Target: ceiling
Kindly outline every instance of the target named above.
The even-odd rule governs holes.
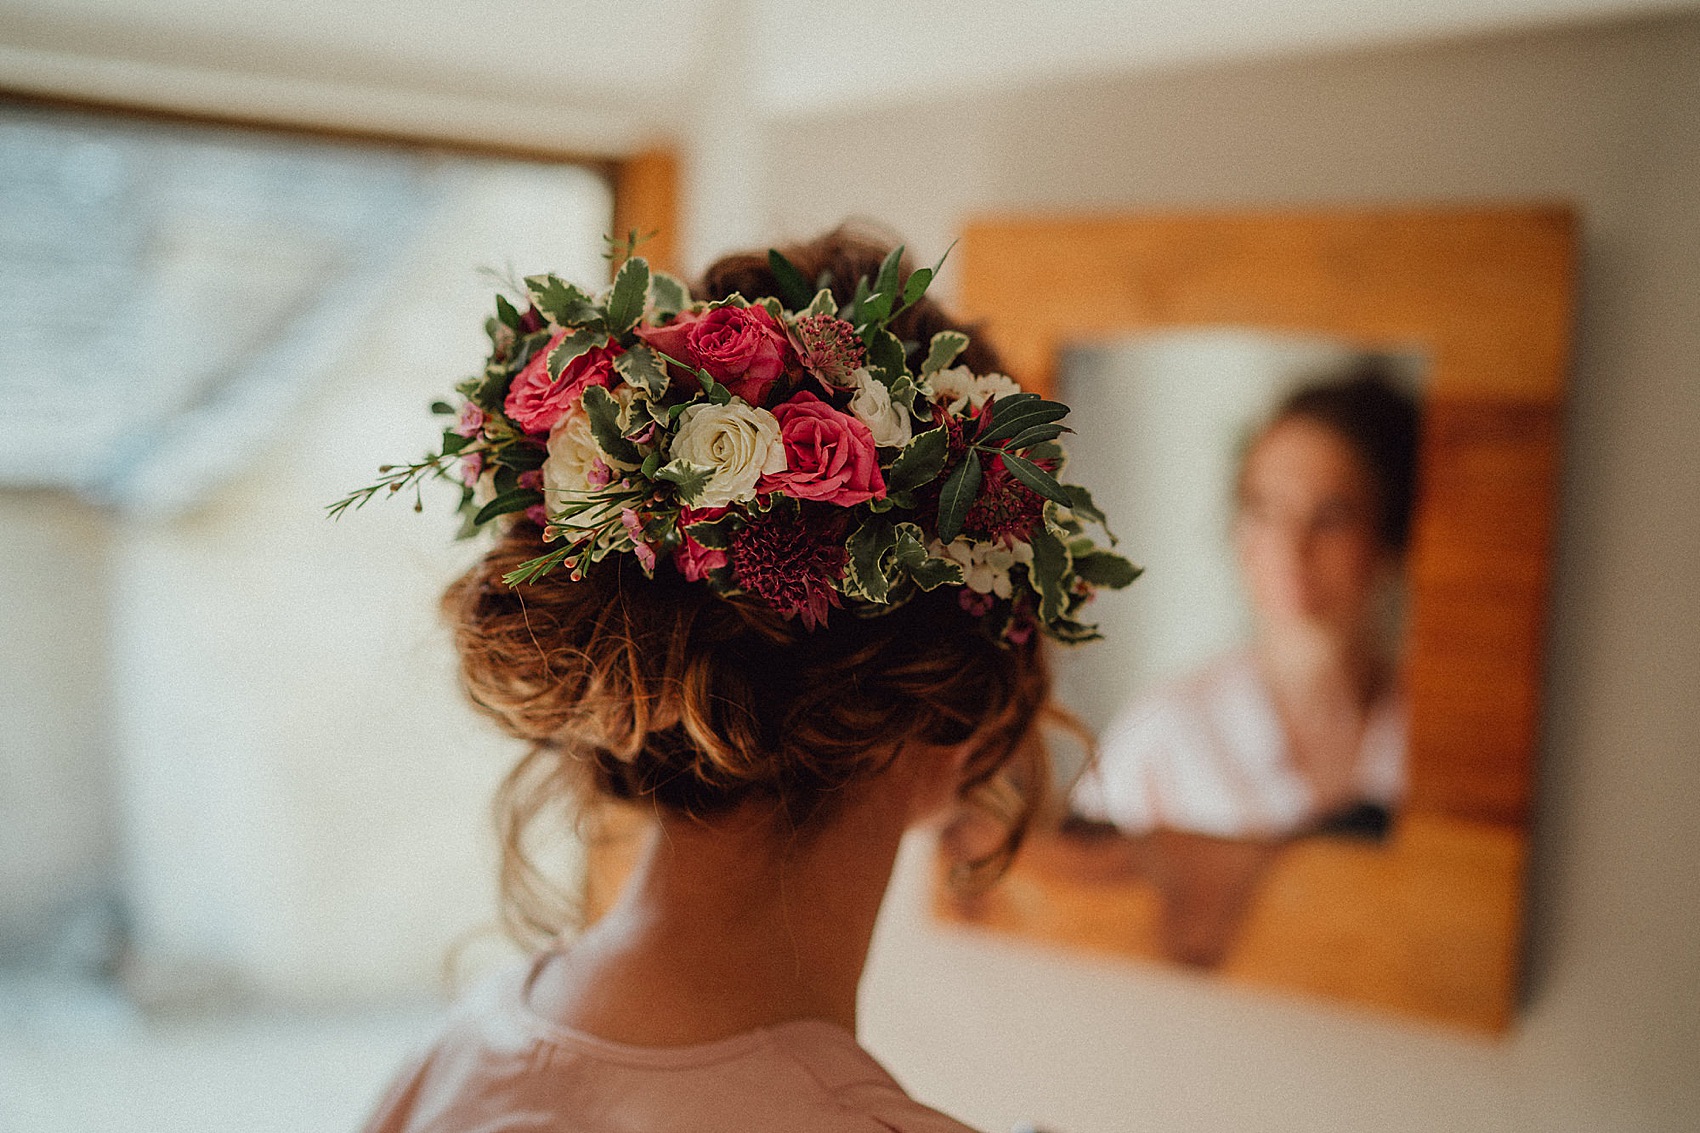
[[[863,0],[854,3],[781,0],[479,0],[290,0],[0,0],[0,85],[52,94],[169,103],[201,88],[200,101],[321,102],[318,116],[336,119],[340,107],[364,93],[377,114],[404,94],[419,114],[489,122],[492,102],[596,146],[664,129],[688,115],[703,84],[733,85],[756,116],[779,117],[1050,78],[1288,53],[1415,42],[1699,7],[1700,0],[1156,0]]]

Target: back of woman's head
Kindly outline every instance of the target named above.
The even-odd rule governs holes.
[[[722,596],[664,566],[648,577],[632,555],[610,555],[573,580],[563,572],[515,589],[502,576],[542,552],[542,529],[523,520],[508,526],[495,548],[445,593],[444,609],[454,629],[465,687],[476,704],[533,749],[508,778],[497,804],[504,845],[504,910],[511,933],[533,942],[560,930],[567,910],[527,855],[526,828],[547,811],[619,800],[708,821],[748,803],[764,804],[797,835],[826,820],[844,789],[879,773],[906,744],[965,746],[968,758],[958,793],[1006,800],[1009,835],[996,859],[1014,852],[1047,778],[1034,724],[1047,703],[1049,685],[1036,637],[1019,644],[996,640],[962,604],[956,587],[924,592],[876,617],[835,610],[828,625],[812,629],[757,600]],[[886,249],[841,231],[782,251],[811,280],[829,273],[832,290],[852,295],[858,279],[876,271]],[[779,293],[764,257],[732,256],[709,268],[699,297],[713,299],[737,291],[750,300]],[[935,331],[958,326],[925,298],[891,328],[899,338],[924,345]],[[994,370],[997,360],[983,344],[968,364]],[[1012,781],[1026,800],[1009,808]]]

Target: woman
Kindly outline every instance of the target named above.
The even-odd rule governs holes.
[[[1282,839],[1325,828],[1379,834],[1404,793],[1406,724],[1389,613],[1396,595],[1414,504],[1418,410],[1413,398],[1372,366],[1299,389],[1282,403],[1245,448],[1236,479],[1235,549],[1254,616],[1254,641],[1127,706],[1102,737],[1101,761],[1074,791],[1074,811],[1142,839],[1129,866],[1154,875],[1167,894],[1169,948],[1179,958],[1209,965],[1221,959],[1255,879]]]
[[[1049,679],[1033,631],[1055,632],[1059,610],[1022,588],[1044,500],[1009,476],[996,441],[993,402],[1013,389],[982,342],[969,342],[957,368],[927,370],[956,329],[928,299],[903,308],[903,278],[883,248],[838,232],[778,257],[732,256],[709,269],[700,297],[795,297],[799,280],[827,282],[840,312],[872,281],[877,321],[882,262],[892,264],[887,310],[901,310],[888,327],[933,407],[899,422],[918,439],[885,433],[878,468],[840,457],[893,425],[893,404],[905,403],[901,379],[875,391],[849,331],[815,315],[693,307],[606,349],[655,351],[674,370],[648,416],[622,417],[623,437],[579,428],[571,409],[546,426],[549,536],[577,538],[593,520],[572,508],[647,475],[666,455],[702,454],[681,476],[677,530],[627,507],[603,534],[631,552],[574,560],[570,575],[518,586],[546,545],[530,519],[507,528],[497,546],[444,596],[471,699],[510,732],[534,745],[499,797],[508,919],[542,945],[525,971],[498,979],[460,1006],[434,1044],[388,1091],[369,1133],[424,1133],[457,1129],[946,1131],[966,1128],[911,1099],[855,1041],[857,985],[904,830],[967,801],[990,805],[1004,821],[989,842],[958,848],[993,867],[1015,850],[1046,776],[1035,724],[1047,706]],[[655,816],[633,875],[608,913],[571,940],[525,850],[530,819],[563,806],[638,803]],[[546,336],[536,310],[494,329],[497,357],[516,371],[496,430],[486,385],[463,433],[485,448],[473,476],[580,374],[533,379],[543,363],[520,366],[526,335]],[[824,524],[838,533],[805,552],[751,545],[773,516],[787,513],[799,538]],[[634,393],[608,374],[584,380],[583,405],[623,415]],[[891,508],[912,508],[934,551],[881,526]],[[796,590],[796,571],[838,553],[820,590]],[[929,483],[895,457],[937,446]],[[975,468],[965,511],[946,502]],[[784,450],[763,448],[769,406]],[[562,488],[582,465],[600,488]],[[703,422],[736,417],[720,434],[699,436]],[[597,325],[614,322],[620,283]],[[704,527],[738,517],[739,534]]]

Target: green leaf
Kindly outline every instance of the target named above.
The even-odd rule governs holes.
[[[905,373],[905,352],[901,341],[888,332],[883,330],[875,333],[868,345],[867,367],[871,375],[889,388]]]
[[[1039,620],[1048,624],[1057,619],[1064,611],[1066,600],[1065,582],[1070,563],[1067,549],[1058,538],[1047,529],[1042,527],[1034,533],[1032,541],[1033,560],[1029,572],[1030,582],[1040,599]]]
[[[641,474],[648,479],[654,479],[657,471],[661,466],[663,459],[661,451],[657,449],[646,456],[640,468]]]
[[[1119,555],[1105,551],[1094,551],[1073,559],[1073,567],[1076,575],[1095,586],[1113,589],[1120,589],[1129,585],[1140,576],[1143,570]]]
[[[518,471],[527,471],[542,467],[548,454],[544,448],[531,444],[515,443],[506,445],[493,453],[491,459],[495,464]]]
[[[809,316],[823,314],[836,317],[838,311],[837,304],[829,288],[822,287],[814,296],[807,309],[802,313]]]
[[[561,327],[574,327],[601,322],[605,316],[604,310],[576,286],[566,283],[552,274],[527,277],[524,281],[529,297],[540,313]]]
[[[786,307],[794,311],[803,309],[810,303],[812,292],[806,277],[784,256],[777,249],[769,249],[768,262],[778,286],[779,296]]]
[[[902,451],[885,474],[888,495],[912,490],[932,481],[942,469],[948,453],[948,437],[946,431],[941,427],[916,435]]]
[[[713,521],[703,521],[687,525],[686,531],[692,539],[705,548],[725,550],[731,547],[733,537],[734,518],[729,515]]]
[[[471,443],[471,438],[462,436],[451,430],[443,433],[441,451],[444,456],[457,454]]]
[[[558,381],[568,364],[592,349],[606,344],[606,335],[601,330],[585,326],[569,334],[549,353],[546,364],[552,381]]]
[[[948,368],[969,344],[969,338],[966,334],[956,331],[941,331],[932,336],[927,357],[921,367],[921,374],[924,378]]]
[[[1053,440],[1065,432],[1072,432],[1066,427],[1054,421],[1029,427],[1010,439],[1004,447],[1005,451],[1024,451],[1036,444]]]
[[[583,394],[583,406],[588,416],[593,435],[599,447],[612,458],[628,465],[637,465],[644,459],[634,444],[622,434],[619,422],[620,407],[609,392],[601,385],[590,385]]]
[[[848,553],[848,581],[854,589],[870,602],[885,603],[888,599],[891,580],[886,573],[884,563],[886,555],[894,549],[897,539],[892,524],[885,520],[872,519],[865,522],[850,536],[845,545]]]
[[[652,272],[650,278],[650,302],[657,318],[665,318],[675,315],[689,307],[691,302],[689,291],[683,282],[672,276],[661,272]]]
[[[496,298],[497,318],[504,325],[515,331],[519,329],[521,318],[520,313],[504,295],[498,294]]]
[[[497,496],[482,507],[472,520],[475,525],[482,525],[499,516],[525,510],[530,507],[544,502],[542,494],[534,490],[524,489],[516,489]]]
[[[1015,436],[1033,426],[1057,421],[1067,415],[1069,408],[1061,403],[1043,400],[1030,393],[1018,393],[994,400],[991,405],[989,428],[975,440],[979,445],[989,445]]]
[[[651,348],[641,343],[636,343],[614,359],[614,367],[627,384],[642,390],[652,399],[662,397],[667,389],[668,378],[663,364]]]
[[[873,286],[873,294],[885,294],[895,298],[899,289],[899,277],[901,260],[905,247],[899,244],[889,252],[882,262]]]
[[[905,284],[903,291],[903,303],[904,307],[912,306],[924,295],[934,276],[933,270],[929,268],[919,268],[911,274]]]
[[[697,465],[680,458],[672,461],[657,470],[653,479],[668,481],[677,485],[679,498],[686,504],[694,504],[700,497],[715,471],[712,467]]]
[[[904,523],[896,526],[895,559],[899,567],[905,571],[922,590],[930,591],[942,585],[961,585],[964,579],[961,565],[953,561],[930,556],[925,547],[922,530],[915,524]]]
[[[624,334],[635,325],[642,316],[646,302],[650,280],[650,271],[646,260],[640,257],[626,259],[616,274],[608,302],[607,317],[610,330],[616,336]]]
[[[1004,465],[1018,480],[1042,496],[1065,506],[1069,505],[1070,497],[1057,481],[1041,467],[1008,451],[1004,451],[1000,454]]]
[[[966,458],[947,479],[942,489],[939,508],[938,528],[940,541],[947,543],[953,541],[961,531],[962,525],[981,485],[982,471],[978,453],[970,449]]]
[[[455,415],[457,412],[455,408],[448,403],[440,400],[432,403],[429,410],[434,414],[441,415]]]
[[[1097,524],[1105,533],[1113,547],[1118,542],[1117,537],[1108,529],[1106,516],[1095,504],[1087,488],[1077,485],[1063,485],[1070,497],[1069,508],[1077,515]]]

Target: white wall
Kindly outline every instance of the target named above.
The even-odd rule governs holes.
[[[770,132],[766,178],[769,227],[780,236],[807,235],[856,212],[895,224],[925,258],[938,254],[964,218],[981,211],[1564,198],[1581,207],[1586,231],[1583,302],[1570,408],[1534,869],[1528,1004],[1514,1032],[1498,1043],[1199,982],[1179,974],[1052,953],[932,926],[919,908],[916,856],[888,911],[864,998],[866,1039],[923,1096],[990,1130],[1024,1117],[1072,1133],[1136,1129],[1649,1131],[1700,1127],[1700,759],[1700,464],[1694,458],[1700,395],[1700,20],[1688,18],[1472,43],[1084,82],[935,102],[895,102],[785,123]]]
[[[495,854],[487,810],[494,786],[520,751],[470,710],[456,683],[452,650],[435,606],[442,589],[485,545],[453,542],[455,489],[428,487],[425,515],[413,514],[409,499],[381,500],[330,523],[324,506],[374,477],[379,464],[412,458],[434,445],[444,422],[426,410],[481,364],[489,346],[481,330],[496,286],[476,269],[556,270],[590,281],[606,275],[600,255],[610,204],[604,183],[583,170],[517,170],[471,161],[440,174],[440,198],[359,345],[329,368],[290,426],[257,452],[241,479],[183,518],[124,527],[113,552],[115,701],[124,798],[124,849],[143,982],[204,981],[210,972],[275,999],[337,1000],[432,991],[447,947],[495,917]]]

